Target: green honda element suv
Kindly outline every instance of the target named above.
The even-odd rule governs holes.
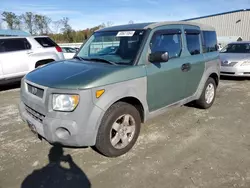
[[[220,64],[216,33],[212,27],[191,22],[180,21],[179,22],[143,23],[110,27],[98,30],[86,41],[72,59],[53,62],[29,73],[22,79],[21,88],[21,99],[19,107],[21,117],[38,136],[46,140],[51,144],[60,144],[64,146],[79,147],[92,146],[103,155],[110,157],[115,157],[125,154],[134,146],[139,135],[141,124],[154,117],[165,112],[170,107],[174,105],[182,105],[192,102],[200,108],[206,109],[212,106],[215,99],[216,91],[219,81]]]

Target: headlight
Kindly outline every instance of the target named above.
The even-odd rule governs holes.
[[[58,94],[53,94],[53,110],[58,111],[73,111],[77,106],[79,102],[79,95],[74,95]]]
[[[244,61],[241,65],[241,66],[245,66],[250,65],[250,60],[246,60],[248,61]]]

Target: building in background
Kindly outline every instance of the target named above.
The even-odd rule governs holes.
[[[234,41],[241,40],[246,41],[246,40],[250,41],[250,9],[241,9],[243,10],[239,10],[217,14],[194,18],[188,19],[184,21],[190,21],[213,26],[216,30],[218,38],[218,43],[220,43],[224,45],[229,42]]]
[[[7,29],[3,29],[1,30],[0,28],[0,37],[7,36],[29,36],[31,35],[27,32],[25,32],[21,30],[15,30]]]

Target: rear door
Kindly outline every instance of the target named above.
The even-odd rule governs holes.
[[[220,60],[219,55],[217,43],[217,36],[215,31],[205,30],[203,30],[202,33],[202,40],[203,50],[203,54],[207,63],[210,63],[210,65],[217,64],[217,67],[219,67],[218,62],[220,65]]]
[[[186,51],[186,58],[184,58],[183,72],[185,73],[187,83],[185,93],[185,97],[188,97],[193,95],[196,91],[200,82],[205,69],[205,60],[202,51],[202,45],[201,32],[198,26],[191,26],[187,25],[189,26],[184,26],[184,30],[185,36],[184,34],[185,39]]]
[[[5,78],[17,77],[25,75],[29,70],[29,62],[30,60],[29,55],[31,51],[31,46],[29,42],[28,42],[26,38],[16,38],[8,39],[10,38],[6,39],[0,39],[0,57],[1,55],[0,64],[1,64],[2,72]]]

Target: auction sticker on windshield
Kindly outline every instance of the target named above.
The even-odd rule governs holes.
[[[130,37],[134,35],[135,31],[121,31],[119,32],[118,32],[116,36],[119,37]]]

